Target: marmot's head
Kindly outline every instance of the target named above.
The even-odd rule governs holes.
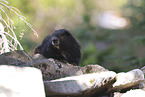
[[[70,48],[75,48],[76,46],[80,47],[75,39],[70,32],[64,29],[59,29],[61,30],[56,30],[51,36],[51,38],[52,42],[51,40],[52,45],[58,49],[63,50],[72,49]]]
[[[48,58],[52,58],[65,61],[69,63],[78,65],[80,61],[81,57],[80,45],[79,44],[70,32],[64,29],[59,29],[61,30],[57,30],[51,35],[46,37],[41,44],[41,45],[34,49],[34,53],[37,54],[35,53],[39,53],[43,55],[44,55],[44,57]]]

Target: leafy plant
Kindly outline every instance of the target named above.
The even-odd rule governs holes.
[[[8,2],[5,0],[0,0],[0,54],[2,54],[2,53],[11,51],[21,49],[19,50],[23,50],[23,48],[16,35],[16,33],[17,33],[19,32],[15,32],[15,29],[18,27],[19,27],[19,31],[20,35],[19,37],[20,39],[23,38],[24,33],[23,32],[21,25],[21,21],[27,25],[34,33],[34,36],[35,34],[38,38],[38,36],[36,32],[32,27],[30,23],[27,22],[25,17],[21,15],[21,12],[16,8],[8,5]],[[16,27],[15,23],[17,23],[18,21],[17,27]],[[19,20],[17,21],[16,22],[16,17]]]

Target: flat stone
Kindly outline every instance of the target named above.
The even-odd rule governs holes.
[[[18,66],[28,63],[26,62],[31,62],[32,60],[33,59],[29,56],[30,55],[25,52],[26,51],[20,50],[17,50],[13,51],[1,54],[0,57],[0,65],[8,64],[9,65]]]
[[[14,65],[16,66],[26,63],[22,61],[17,59],[12,58],[8,56],[2,55],[0,55],[0,65],[7,65],[5,64]]]
[[[145,97],[145,91],[144,91],[140,89],[135,89],[137,90],[132,90],[128,91],[121,96],[122,97]]]
[[[106,84],[110,84],[112,81],[115,82],[114,79],[116,75],[116,73],[111,71],[107,71],[105,72],[89,74],[86,74],[78,76],[74,76],[70,77],[62,78],[55,80],[48,81],[44,81],[45,89],[47,97],[48,96],[65,95],[69,95],[73,96],[72,95],[84,97],[91,97],[89,96],[97,93],[100,93],[106,89],[108,89],[108,85]],[[104,87],[105,85],[107,87]],[[102,88],[103,86],[103,89],[100,88]]]
[[[0,68],[0,97],[45,97],[44,87],[42,77],[41,71],[35,68],[31,67],[25,67],[11,66],[1,65]]]
[[[116,77],[117,79],[117,81],[113,84],[113,88],[108,90],[110,92],[117,91],[121,91],[121,90],[129,88],[139,84],[140,82],[144,80],[144,76],[143,72],[139,69],[135,69],[133,70],[132,70],[126,73],[118,73]]]
[[[32,60],[31,56],[26,52],[23,50],[16,50],[14,51],[9,52],[1,54],[7,56],[8,56],[15,59],[25,62],[31,62]]]

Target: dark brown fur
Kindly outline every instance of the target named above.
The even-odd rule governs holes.
[[[69,31],[68,31],[64,29],[59,29],[61,30],[57,30],[51,35],[46,37],[41,44],[42,45],[40,45],[34,49],[34,54],[40,53],[41,54],[45,57],[48,58],[53,58],[58,60],[61,61],[67,62],[74,65],[79,65],[81,59],[81,55],[80,46],[79,44]]]

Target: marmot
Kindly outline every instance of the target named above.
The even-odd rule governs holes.
[[[60,61],[67,62],[74,65],[79,65],[81,58],[81,52],[80,50],[81,48],[79,44],[70,32],[64,29],[59,29],[61,30],[56,30],[52,35],[45,37],[41,44],[42,45],[40,45],[34,49],[34,54],[38,54],[37,53],[41,54],[45,57],[48,58],[52,58],[56,59]]]

